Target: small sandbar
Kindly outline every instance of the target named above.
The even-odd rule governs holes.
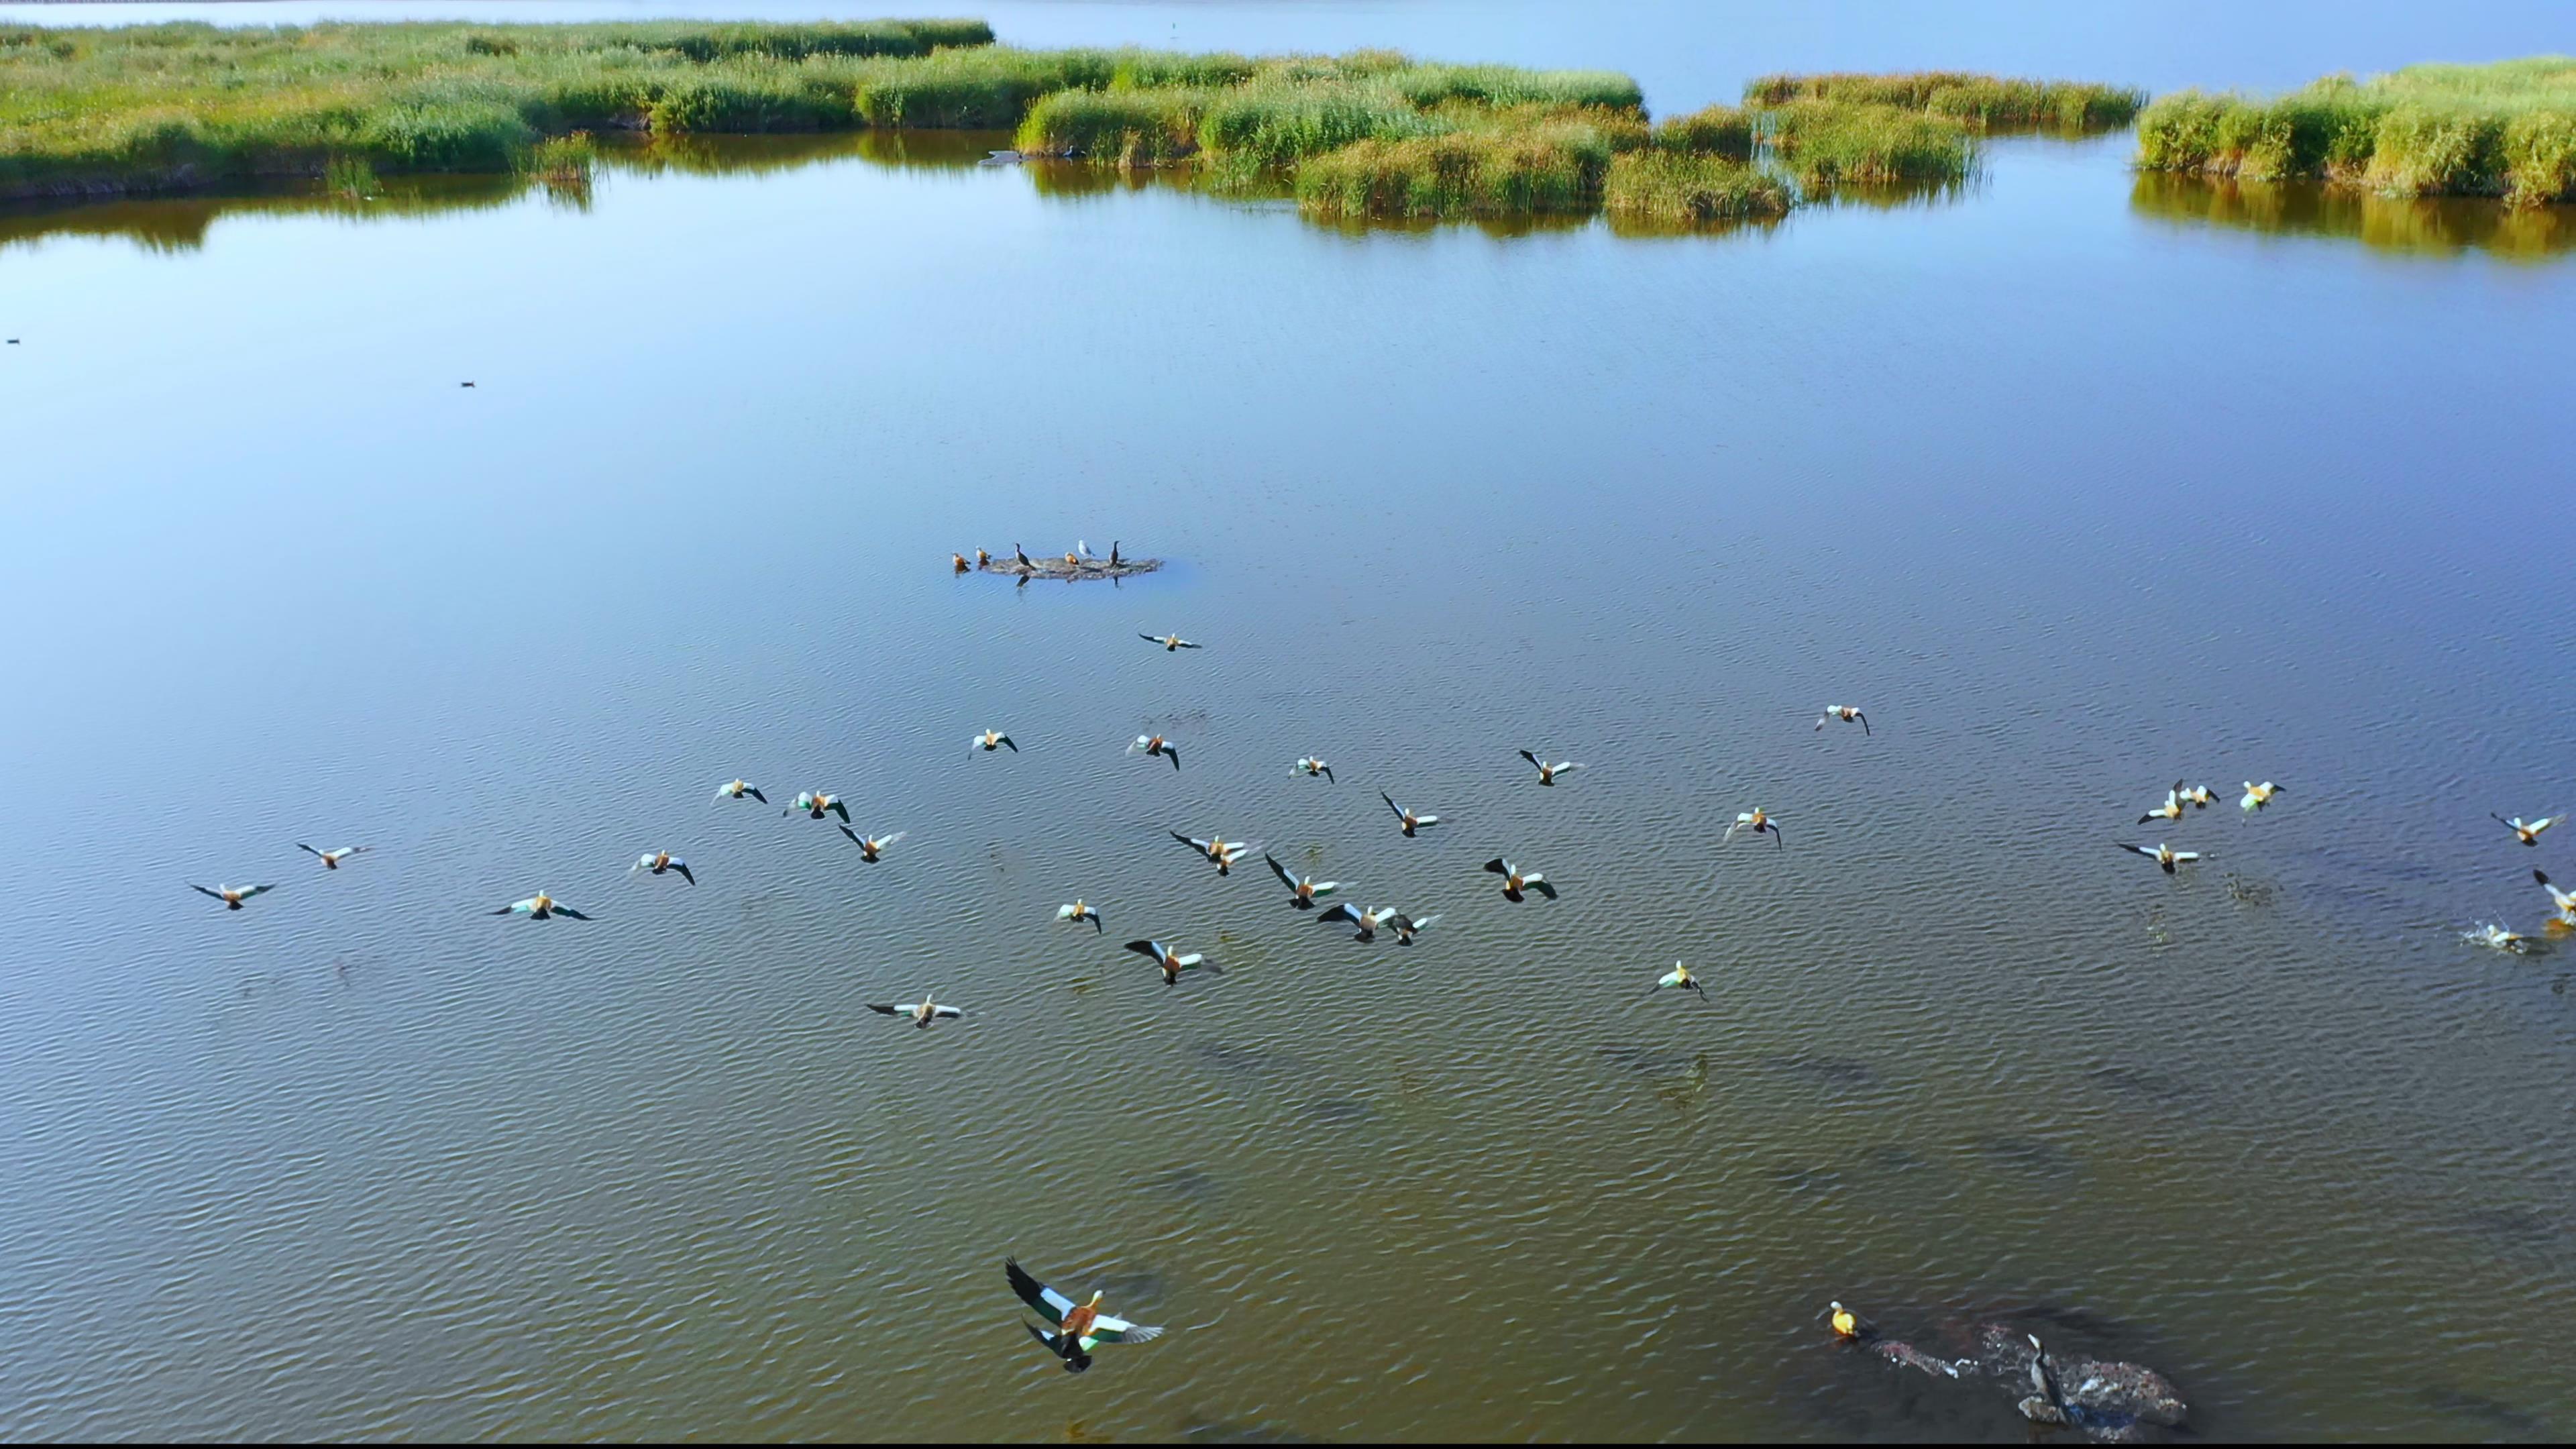
[[[1158,571],[1164,564],[1159,558],[1122,559],[1114,565],[1103,559],[1081,559],[1069,562],[1061,557],[1049,559],[1033,559],[1026,567],[1015,560],[989,559],[978,567],[981,573],[1024,578],[1076,581],[1096,579],[1115,579]]]

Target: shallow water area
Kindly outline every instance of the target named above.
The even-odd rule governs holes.
[[[18,894],[0,970],[0,1108],[17,1190],[0,1198],[0,1429],[13,1437],[2024,1438],[2008,1402],[1830,1344],[1816,1315],[1838,1297],[1916,1342],[1994,1315],[2172,1378],[2203,1438],[2563,1438],[2576,1391],[2519,1343],[2576,1291],[2576,962],[2529,870],[2576,879],[2565,831],[2524,850],[2487,818],[2568,804],[2571,593],[2527,547],[2559,507],[2576,258],[2447,223],[2398,248],[2321,196],[2262,223],[2126,165],[2128,138],[1999,137],[1966,187],[1826,205],[1740,231],[1639,236],[1602,222],[1342,228],[1157,176],[973,164],[1004,139],[856,134],[614,148],[583,197],[467,180],[25,210],[0,218],[1,593],[18,704],[0,727],[0,837]],[[2207,74],[2161,12],[1961,11],[1953,22],[1648,6],[1590,33],[1536,6],[993,6],[1005,39],[1426,53],[1633,70],[1660,112],[1727,96],[1758,71],[1955,63],[2143,84],[2278,84],[2437,56],[2576,48],[2548,7],[2427,18],[2254,16],[2247,74]],[[1170,1333],[1068,1377],[1015,1327],[1003,1256]],[[1410,947],[1299,913],[1256,857],[1221,878],[1168,833],[1244,837],[1356,904],[1443,915]],[[954,574],[951,554],[1109,542],[1170,565],[1099,589]],[[785,800],[838,790],[862,833],[909,832],[878,864]],[[1169,989],[1120,942],[1150,934],[1224,965]],[[929,992],[970,1015],[921,1032],[863,1009]],[[2218,788],[2217,806],[2135,827],[2177,775]],[[1480,863],[1502,853],[1561,887],[1511,904]],[[2164,839],[2209,858],[2170,877],[2111,843]],[[485,916],[542,888],[593,922]],[[234,914],[184,885],[280,881]],[[2523,956],[2459,940],[2490,919],[2536,938]],[[325,874],[292,843],[377,847]],[[1518,748],[1590,766],[1541,788]],[[1647,989],[1684,958],[1713,1000]],[[700,884],[626,872],[668,846]],[[1759,804],[1786,841],[1720,836]],[[1378,792],[1443,820],[1405,839]],[[708,799],[740,774],[774,803]],[[2238,780],[2289,787],[2249,816]]]

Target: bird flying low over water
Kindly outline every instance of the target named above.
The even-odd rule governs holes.
[[[1124,949],[1147,957],[1155,963],[1162,973],[1166,986],[1176,985],[1183,972],[1202,968],[1215,976],[1224,974],[1222,969],[1206,961],[1201,953],[1181,953],[1156,940],[1138,940],[1125,943]]]
[[[1176,771],[1180,768],[1177,748],[1161,734],[1137,736],[1128,748],[1129,753],[1141,751],[1150,757],[1157,756],[1168,757]]]
[[[525,914],[530,920],[544,920],[557,916],[583,921],[592,919],[585,914],[561,904],[548,894],[542,891],[534,896],[491,911],[492,915]]]
[[[888,1004],[866,1003],[867,1009],[884,1015],[909,1017],[916,1028],[928,1028],[935,1020],[954,1020],[965,1014],[961,1008],[934,1004],[931,993],[925,992],[920,1002],[909,1004]]]
[[[1768,834],[1773,838],[1777,847],[1785,849],[1785,836],[1774,817],[1763,808],[1757,807],[1753,811],[1739,813],[1734,822],[1723,835],[1721,844],[1731,841],[1739,831],[1749,830],[1757,835]]]
[[[718,788],[712,800],[751,798],[766,805],[766,796],[759,787],[743,779],[737,778]]]
[[[226,909],[236,911],[241,910],[248,899],[276,888],[274,884],[266,884],[243,887],[232,887],[220,884],[213,888],[190,883],[191,889],[223,903]]]
[[[1313,908],[1317,903],[1317,897],[1329,894],[1338,889],[1338,881],[1315,882],[1309,877],[1293,875],[1273,857],[1264,854],[1265,862],[1282,883],[1288,886],[1292,893],[1291,904],[1301,910]]]
[[[2576,893],[2562,890],[2552,882],[2545,872],[2534,869],[2532,878],[2548,892],[2561,921],[2570,924],[2576,924]]]
[[[1435,913],[1417,918],[1398,912],[1392,917],[1391,924],[1396,932],[1399,945],[1411,945],[1419,934],[1427,930],[1441,919],[1441,914]]]
[[[2141,815],[2135,823],[2144,824],[2154,819],[2178,820],[2182,814],[2185,802],[2183,782],[2177,780],[2169,790],[2162,804]]]
[[[1365,942],[1374,940],[1378,928],[1389,923],[1398,913],[1392,908],[1373,909],[1361,908],[1346,902],[1336,904],[1317,917],[1318,923],[1335,922],[1349,922],[1357,927],[1354,939]]]
[[[1015,742],[1006,734],[996,730],[987,729],[970,738],[970,747],[992,752],[1007,745],[1015,754],[1019,751]]]
[[[296,842],[297,848],[315,856],[326,869],[337,869],[342,860],[359,853],[366,853],[372,847],[361,845],[336,848],[328,850],[319,850],[307,844]],[[2542,822],[2543,828],[2549,822]]]
[[[1814,727],[1820,732],[1829,721],[1857,722],[1863,725],[1865,737],[1872,733],[1863,713],[1857,706],[1827,705]]]
[[[2128,843],[2114,842],[2120,848],[2156,861],[2165,874],[2175,874],[2177,864],[2197,862],[2203,858],[2203,852],[2174,851],[2169,845],[2162,843],[2152,847]]]
[[[1258,842],[1228,842],[1219,837],[1204,839],[1188,837],[1176,831],[1170,831],[1171,838],[1189,846],[1217,865],[1221,876],[1230,873],[1230,868],[1244,853],[1258,848]]]
[[[1025,1323],[1024,1327],[1053,1354],[1062,1360],[1067,1372],[1080,1373],[1092,1365],[1091,1351],[1103,1343],[1143,1343],[1163,1334],[1163,1327],[1138,1325],[1099,1312],[1104,1293],[1095,1292],[1087,1303],[1079,1304],[1035,1280],[1013,1259],[1006,1261],[1006,1271],[1015,1295],[1055,1328],[1053,1333]]]
[[[1522,901],[1524,889],[1534,889],[1551,900],[1557,897],[1557,889],[1546,881],[1543,874],[1536,872],[1524,873],[1505,858],[1498,857],[1485,863],[1481,869],[1504,877],[1503,893],[1508,900]]]
[[[1331,766],[1323,759],[1312,757],[1302,757],[1293,764],[1292,770],[1310,777],[1319,776],[1326,778],[1329,782],[1336,783]]]
[[[1704,989],[1696,977],[1683,962],[1677,961],[1674,969],[1660,977],[1654,990],[1659,991],[1669,988],[1686,990],[1697,995],[1705,1002],[1709,999]]]
[[[1544,786],[1554,786],[1558,775],[1589,767],[1579,762],[1565,761],[1551,764],[1532,751],[1525,749],[1518,751],[1519,755],[1538,769],[1539,783]]]
[[[1099,911],[1080,899],[1073,903],[1059,907],[1055,917],[1060,921],[1070,921],[1078,924],[1086,920],[1095,926],[1096,933],[1106,929]]]
[[[880,861],[884,850],[904,838],[907,832],[899,831],[880,837],[861,836],[847,825],[839,826],[840,831],[861,849],[863,861],[875,864]]]
[[[2526,846],[2536,846],[2538,836],[2564,819],[2565,815],[2538,818],[2527,823],[2518,816],[2510,819],[2491,813],[2491,818],[2507,826],[2513,832],[2520,843]]]
[[[656,876],[675,871],[691,886],[695,885],[694,875],[686,861],[677,857],[667,850],[641,855],[629,871],[630,876],[638,871],[648,871]]]
[[[1185,639],[1175,633],[1162,636],[1141,633],[1138,637],[1162,646],[1168,652],[1174,652],[1180,649],[1196,649],[1204,646]]]
[[[827,813],[837,814],[846,825],[850,818],[846,805],[837,795],[823,792],[799,792],[790,806],[782,810],[782,817],[801,810],[808,813],[809,819],[822,820]]]
[[[2286,793],[2286,788],[2267,781],[2260,784],[2245,781],[2243,795],[2239,802],[2241,809],[2250,814],[2259,811],[2269,804],[2275,794]]]
[[[1413,837],[1418,829],[1439,823],[1440,817],[1432,814],[1419,814],[1394,802],[1383,790],[1380,797],[1399,818],[1402,832],[1406,837]]]
[[[1876,1325],[1858,1315],[1837,1300],[1829,1302],[1827,1315],[1831,1328],[1837,1337],[1847,1340],[1856,1340],[1868,1336],[1874,1332]]]
[[[2205,809],[2218,798],[2217,792],[2205,785],[2197,785],[2179,789],[2180,797],[2196,809]]]

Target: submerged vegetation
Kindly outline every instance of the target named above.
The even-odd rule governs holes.
[[[2337,75],[2276,99],[2189,91],[2158,98],[2139,119],[2139,165],[2146,170],[2196,172],[2254,180],[2313,178],[2356,184],[2387,196],[2499,196],[2516,208],[2576,200],[2576,57],[2542,56],[2485,65],[2420,65],[2361,81]]]

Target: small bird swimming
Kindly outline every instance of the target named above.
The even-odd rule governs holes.
[[[1394,802],[1383,790],[1380,797],[1398,817],[1402,834],[1409,838],[1415,836],[1417,829],[1439,824],[1440,817],[1433,814],[1419,814]]]
[[[2269,804],[2274,795],[2286,792],[2286,788],[2267,781],[2260,784],[2245,781],[2243,795],[2239,802],[2242,810],[2250,814],[2259,811]]]
[[[2525,846],[2536,846],[2538,837],[2547,830],[2564,819],[2565,815],[2538,818],[2526,823],[2519,816],[2509,819],[2492,813],[2490,818],[2506,825],[2513,832],[2520,843]]]
[[[1863,713],[1858,707],[1838,705],[1827,705],[1814,727],[1820,732],[1829,721],[1858,722],[1863,725],[1865,737],[1872,733]]]
[[[328,869],[337,869],[342,860],[359,853],[366,853],[371,847],[362,845],[343,847],[327,850],[320,850],[298,841],[296,847],[313,855]]]
[[[741,778],[737,778],[719,787],[715,793],[711,803],[729,798],[738,800],[747,796],[766,805],[766,796],[759,787]]]
[[[991,561],[990,555],[985,549],[978,547],[975,551],[975,563],[979,568],[989,565]]]
[[[1313,909],[1319,896],[1327,895],[1338,889],[1338,881],[1315,882],[1309,877],[1293,875],[1273,857],[1265,854],[1265,862],[1282,883],[1288,886],[1292,893],[1291,905],[1300,910]]]
[[[1148,634],[1139,634],[1140,638],[1162,645],[1168,653],[1183,649],[1195,649],[1203,646],[1174,634],[1159,636]]]
[[[884,850],[904,838],[907,832],[899,831],[880,837],[861,836],[847,825],[839,826],[840,831],[861,849],[863,861],[867,863],[876,863],[880,861]]]
[[[1312,777],[1319,776],[1325,778],[1331,783],[1336,783],[1331,766],[1323,759],[1312,757],[1301,757],[1292,766],[1293,771]]]
[[[629,871],[630,876],[639,871],[648,871],[656,876],[675,871],[691,886],[695,885],[694,875],[687,863],[667,850],[641,855]]]
[[[1231,866],[1245,853],[1258,848],[1258,842],[1228,842],[1219,837],[1200,839],[1185,836],[1176,831],[1169,831],[1172,838],[1197,850],[1207,859],[1217,865],[1221,876],[1229,874]]]
[[[464,381],[460,383],[460,387],[465,388],[474,388],[477,384],[472,381]]]
[[[2183,782],[2177,780],[2169,790],[2162,804],[2141,815],[2135,823],[2144,824],[2155,819],[2178,820],[2183,812],[2185,799]]]
[[[1055,917],[1060,921],[1070,921],[1078,924],[1086,920],[1095,926],[1096,933],[1106,929],[1099,911],[1080,899],[1073,903],[1059,907]]]
[[[925,992],[920,1002],[909,1004],[889,1004],[865,1003],[867,1009],[884,1015],[909,1017],[916,1028],[927,1029],[934,1021],[957,1019],[965,1015],[961,1008],[934,1004],[930,993]]]
[[[1365,942],[1374,940],[1378,928],[1391,922],[1399,913],[1392,908],[1370,909],[1357,907],[1347,902],[1335,904],[1316,918],[1318,923],[1335,922],[1349,922],[1357,927],[1354,939]]]
[[[1829,1301],[1828,1316],[1832,1331],[1840,1338],[1847,1340],[1857,1340],[1874,1333],[1875,1325],[1852,1311],[1839,1301]]]
[[[2576,925],[2576,892],[2563,891],[2553,883],[2545,872],[2536,869],[2532,872],[2534,880],[2543,887],[2553,901],[2559,919],[2567,924]]]
[[[973,567],[962,553],[952,553],[952,559],[954,572],[961,575],[970,572]]]
[[[2175,874],[2177,864],[2197,862],[2203,858],[2203,853],[2174,850],[2164,843],[2151,847],[2128,843],[2114,842],[2120,848],[2156,861],[2163,872],[2169,875]]]
[[[492,915],[522,914],[533,920],[541,921],[556,916],[583,921],[591,920],[589,916],[559,903],[547,893],[541,891],[534,896],[491,911]]]
[[[986,752],[992,752],[1001,747],[1007,746],[1015,753],[1019,752],[1016,744],[1008,735],[996,730],[987,729],[970,738],[970,748],[979,748]]]
[[[782,810],[782,817],[793,814],[800,810],[807,812],[810,819],[822,820],[827,813],[837,814],[845,825],[851,819],[846,804],[836,795],[825,792],[807,791],[798,793],[791,805]]]
[[[1128,748],[1129,753],[1141,751],[1150,757],[1161,756],[1168,757],[1176,771],[1181,767],[1176,747],[1159,734],[1137,736]]]
[[[1052,1333],[1024,1323],[1024,1327],[1053,1354],[1062,1360],[1067,1372],[1080,1373],[1092,1366],[1092,1351],[1102,1343],[1143,1343],[1163,1334],[1163,1327],[1139,1325],[1101,1313],[1098,1307],[1106,1294],[1096,1291],[1087,1303],[1079,1304],[1036,1281],[1012,1259],[1006,1260],[1006,1271],[1015,1295],[1056,1328]]]
[[[190,883],[191,889],[222,902],[227,910],[239,911],[248,899],[277,888],[272,884],[266,884],[243,887],[232,887],[220,884],[213,888]]]
[[[1710,999],[1697,978],[1683,962],[1677,961],[1674,969],[1660,977],[1654,989],[1658,991],[1669,988],[1686,990],[1697,995],[1705,1002]]]
[[[1538,769],[1541,786],[1554,786],[1558,775],[1589,767],[1579,762],[1565,761],[1551,764],[1532,751],[1525,749],[1518,751],[1519,755]]]
[[[1405,946],[1413,944],[1415,937],[1429,929],[1442,918],[1438,912],[1415,919],[1400,912],[1393,916],[1391,923],[1397,934],[1397,944]]]
[[[1124,949],[1147,957],[1153,961],[1162,973],[1166,987],[1176,985],[1182,973],[1190,970],[1203,969],[1214,975],[1224,975],[1222,969],[1206,961],[1201,953],[1181,953],[1156,940],[1138,940],[1125,943]]]
[[[1504,876],[1503,895],[1514,902],[1522,900],[1524,889],[1534,889],[1550,900],[1557,899],[1557,889],[1546,881],[1543,874],[1536,872],[1522,872],[1505,858],[1497,857],[1480,867],[1487,872]]]
[[[1758,807],[1751,811],[1739,813],[1734,822],[1723,835],[1720,843],[1730,842],[1739,831],[1750,830],[1757,835],[1768,834],[1774,839],[1776,847],[1785,849],[1785,835],[1772,815],[1763,808]]]

